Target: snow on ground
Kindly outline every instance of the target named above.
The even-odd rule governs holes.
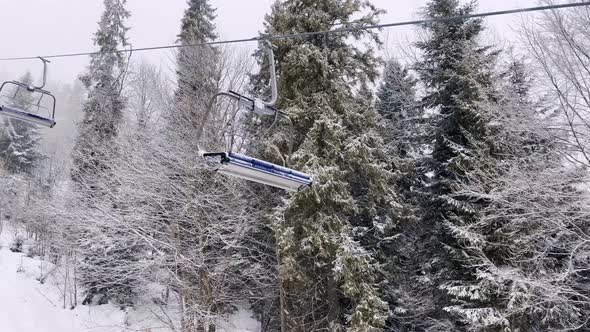
[[[46,283],[42,284],[37,280],[41,273],[41,260],[27,257],[21,253],[14,253],[9,250],[13,237],[10,231],[5,228],[0,237],[0,332],[125,332],[129,331],[140,332],[166,332],[170,331],[164,324],[155,318],[152,311],[157,312],[157,307],[152,307],[148,304],[139,305],[137,310],[133,310],[127,313],[112,305],[88,306],[79,305],[73,310],[63,309],[62,297],[59,285],[53,282],[48,278]],[[228,321],[218,323],[220,332],[255,332],[260,331],[260,323],[252,318],[250,310],[240,308],[235,314],[229,317]],[[43,270],[47,271],[48,263],[44,262]]]
[[[252,317],[252,312],[244,307],[240,307],[237,312],[230,316],[228,320],[224,322],[217,322],[217,331],[222,332],[257,332],[261,330],[261,323],[253,318]]]
[[[42,284],[35,279],[40,275],[40,261],[26,257],[22,254],[10,252],[9,247],[12,241],[10,236],[5,236],[6,230],[0,238],[1,247],[0,252],[0,331],[7,332],[75,332],[89,331],[98,332],[108,332],[123,331],[125,315],[123,311],[108,305],[91,307],[87,306],[79,306],[73,310],[64,310],[60,304],[60,297],[59,290],[47,284]],[[22,272],[16,272],[22,266]]]

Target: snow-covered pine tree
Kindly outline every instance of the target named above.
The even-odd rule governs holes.
[[[217,92],[220,79],[219,68],[219,50],[212,46],[204,46],[180,47],[177,57],[177,74],[178,86],[176,92],[176,106],[173,114],[169,115],[169,120],[176,131],[180,129],[185,129],[177,134],[182,138],[196,141],[196,135],[200,135],[200,127],[210,98]],[[178,44],[187,45],[214,41],[217,37],[214,21],[215,17],[215,10],[207,0],[189,0],[181,22],[181,30],[178,36]]]
[[[484,30],[483,22],[478,19],[426,23],[424,27],[427,36],[425,40],[417,43],[417,47],[423,52],[423,59],[415,66],[426,89],[426,95],[423,100],[424,106],[438,113],[434,136],[435,142],[432,155],[432,166],[434,173],[431,189],[436,198],[437,213],[448,211],[460,211],[463,204],[450,198],[447,194],[451,192],[453,183],[461,180],[462,175],[469,169],[470,138],[485,137],[486,131],[485,124],[479,115],[479,103],[489,98],[493,80],[493,71],[497,52],[490,52],[490,47],[479,45],[479,36]],[[433,0],[425,7],[425,16],[430,17],[439,17],[461,15],[473,12],[475,8],[475,1],[462,6],[458,0]]]
[[[525,63],[520,59],[512,58],[496,84],[499,93],[498,100],[483,107],[482,118],[487,119],[489,133],[486,146],[489,150],[481,149],[474,154],[474,170],[466,175],[466,181],[456,187],[456,195],[467,197],[472,201],[483,201],[472,223],[452,226],[453,233],[464,243],[464,262],[474,267],[477,278],[456,283],[447,288],[457,301],[449,310],[460,315],[472,331],[519,331],[576,329],[586,324],[587,304],[571,301],[571,297],[587,297],[587,290],[579,287],[579,274],[573,271],[585,268],[586,262],[574,256],[585,254],[583,249],[576,255],[572,253],[578,245],[578,230],[587,228],[588,220],[576,217],[579,207],[587,204],[588,194],[576,187],[587,176],[582,172],[565,168],[558,152],[559,142],[554,140],[546,129],[551,119],[544,114],[544,105],[532,101],[529,91],[531,84]],[[572,273],[568,278],[555,276]],[[495,159],[488,158],[491,151]]]
[[[43,156],[39,151],[38,146],[41,139],[38,130],[38,126],[24,121],[16,120],[3,117],[0,121],[3,121],[2,131],[0,133],[0,155],[3,159],[3,163],[6,170],[11,173],[26,173],[30,174],[39,160]],[[34,96],[24,89],[20,89],[17,95],[11,102],[13,107],[25,110],[29,110],[33,107],[34,101]],[[33,79],[31,73],[26,73],[19,81],[29,85],[33,84]],[[15,93],[14,90],[9,93]]]
[[[294,122],[295,135],[286,127],[280,127],[273,134],[267,147],[273,145],[286,152],[289,141],[294,141],[294,167],[310,173],[314,176],[314,188],[287,197],[274,214],[274,225],[277,242],[281,290],[280,294],[282,330],[332,330],[369,331],[382,329],[388,311],[376,287],[377,266],[372,252],[376,229],[392,221],[386,217],[389,210],[398,208],[394,195],[389,187],[391,173],[387,171],[385,149],[377,131],[378,115],[371,106],[372,98],[356,91],[369,91],[361,88],[376,78],[379,61],[372,51],[356,47],[347,38],[361,39],[379,44],[378,36],[368,32],[355,32],[300,39],[274,41],[279,79],[279,109],[286,111]],[[266,34],[282,34],[329,30],[337,26],[374,24],[381,11],[368,2],[356,0],[347,1],[329,0],[313,1],[288,0],[275,2],[271,14],[266,17]],[[275,149],[266,149],[260,152],[267,159],[281,163],[285,156],[278,156]],[[255,80],[264,81],[265,76],[263,71]]]
[[[112,300],[124,306],[132,304],[138,284],[137,277],[131,270],[132,262],[137,261],[138,243],[126,236],[124,229],[116,224],[113,218],[105,218],[105,214],[119,215],[123,213],[123,207],[117,196],[117,187],[115,171],[119,152],[117,139],[119,126],[122,120],[126,102],[122,93],[127,73],[127,55],[116,50],[129,46],[126,35],[128,30],[124,22],[131,15],[125,8],[126,0],[104,0],[104,8],[94,40],[99,52],[92,55],[87,73],[80,78],[89,93],[83,107],[84,116],[79,126],[79,134],[72,154],[73,162],[71,176],[74,181],[76,197],[80,201],[71,203],[79,205],[82,213],[78,218],[83,221],[78,232],[78,244],[84,256],[80,271],[80,281],[86,293],[83,304],[92,303],[95,296],[99,296],[97,302],[102,303]]]
[[[80,78],[88,92],[88,97],[83,106],[84,117],[79,126],[79,136],[76,142],[73,154],[74,166],[72,172],[72,178],[87,189],[98,190],[97,184],[93,183],[100,174],[108,173],[108,163],[114,159],[114,140],[117,136],[118,128],[122,118],[122,113],[125,107],[125,100],[122,95],[127,67],[126,53],[113,52],[129,45],[126,35],[128,29],[125,25],[125,20],[131,15],[125,8],[126,0],[104,0],[105,9],[99,22],[99,26],[94,38],[94,43],[99,48],[98,52],[92,55],[88,72]]]
[[[216,29],[214,22],[215,17],[215,10],[211,5],[208,0],[187,0],[188,7],[184,13],[181,23],[181,31],[178,36],[179,42],[183,45],[194,43],[199,43],[211,41],[217,38]]]
[[[219,229],[225,226],[223,222],[232,218],[223,212],[229,201],[235,202],[236,198],[231,191],[197,163],[198,140],[204,137],[209,140],[209,126],[214,120],[212,115],[205,121],[210,99],[217,91],[220,84],[220,52],[215,46],[182,46],[177,55],[177,88],[175,92],[175,106],[170,114],[166,114],[167,122],[165,144],[169,145],[168,150],[177,152],[175,156],[165,157],[164,162],[169,165],[165,173],[172,185],[172,197],[179,196],[173,200],[166,202],[167,220],[173,232],[172,244],[176,250],[170,271],[175,271],[171,278],[171,288],[178,293],[181,305],[181,331],[188,332],[208,330],[214,328],[214,320],[227,310],[227,300],[221,293],[227,290],[225,281],[219,279],[209,270],[222,260],[223,239],[228,239],[230,232],[225,233],[226,238],[220,237]],[[214,41],[217,37],[215,22],[215,10],[211,5],[209,0],[189,0],[182,19],[178,41],[181,46]],[[227,281],[232,278],[225,264],[219,271],[227,272]],[[187,205],[182,201],[195,202]]]
[[[410,74],[408,69],[402,66],[399,61],[392,59],[387,62],[385,68],[381,84],[377,92],[376,110],[382,115],[387,130],[386,134],[392,135],[390,142],[396,145],[395,153],[403,157],[413,152],[407,146],[412,143],[411,138],[412,134],[410,128],[415,124],[416,118],[419,115],[417,111],[416,81]]]
[[[382,117],[381,130],[388,153],[391,158],[391,166],[403,174],[397,177],[407,194],[416,186],[417,177],[415,172],[423,153],[426,137],[424,119],[421,114],[418,100],[416,94],[416,80],[410,73],[399,61],[392,59],[387,62],[382,79],[382,82],[377,92],[376,110]]]
[[[389,168],[395,173],[391,187],[395,189],[403,208],[391,213],[391,217],[399,221],[389,227],[384,227],[377,246],[377,252],[383,274],[383,279],[380,284],[383,295],[390,307],[387,330],[404,330],[404,328],[419,329],[427,326],[428,322],[423,319],[428,311],[433,310],[434,303],[428,289],[424,288],[421,276],[419,253],[423,252],[423,240],[420,235],[426,231],[421,222],[422,212],[419,204],[421,196],[417,189],[421,186],[422,169],[427,161],[423,152],[428,150],[429,137],[427,128],[428,118],[424,117],[416,94],[417,82],[409,70],[396,60],[389,60],[386,65],[380,86],[377,92],[376,110],[382,115],[381,131],[387,151]]]
[[[409,317],[414,314],[422,316],[423,329],[454,330],[463,330],[465,325],[477,320],[494,320],[494,312],[484,310],[476,311],[466,308],[462,312],[451,306],[453,296],[458,296],[454,287],[476,279],[475,271],[463,260],[466,254],[464,248],[465,241],[478,239],[465,239],[453,231],[455,226],[471,224],[477,220],[477,211],[483,202],[473,201],[468,197],[456,194],[457,186],[466,181],[466,176],[476,168],[493,167],[493,150],[488,139],[490,135],[483,105],[495,102],[493,82],[497,52],[492,51],[490,47],[479,45],[479,37],[485,28],[480,18],[424,23],[425,38],[415,45],[422,51],[422,58],[415,66],[426,92],[423,102],[425,109],[432,113],[432,154],[429,166],[432,176],[424,190],[426,195],[421,201],[424,214],[418,236],[421,244],[416,256],[421,258],[414,269],[422,275],[417,279],[419,288],[413,290],[427,296],[432,305],[418,308],[422,312],[410,312]],[[460,0],[432,0],[425,6],[424,15],[429,18],[456,16],[472,13],[477,5],[473,1],[461,6]],[[484,289],[464,287],[458,299],[475,303],[487,300]],[[489,159],[484,163],[480,156]]]
[[[486,47],[477,47],[477,36],[481,31],[481,24],[464,22],[459,26],[434,24],[439,27],[429,27],[432,37],[459,31],[458,41],[472,39],[475,50],[459,43],[456,49],[450,48],[457,43],[448,40],[432,44],[433,38],[420,44],[428,60],[421,63],[424,85],[436,93],[430,96],[439,103],[431,106],[440,116],[433,156],[434,173],[433,186],[427,189],[439,203],[434,211],[442,217],[445,227],[436,229],[428,248],[435,248],[417,255],[436,257],[430,261],[422,261],[422,272],[432,287],[442,285],[447,294],[439,293],[434,297],[433,311],[423,314],[447,330],[467,329],[477,331],[525,331],[569,327],[580,323],[578,314],[571,315],[564,312],[580,312],[581,309],[555,292],[547,302],[532,304],[528,299],[538,296],[531,288],[542,287],[549,292],[550,286],[539,286],[548,275],[555,272],[553,261],[531,275],[532,266],[518,264],[535,253],[550,251],[570,251],[572,247],[541,244],[544,249],[539,249],[535,240],[542,232],[533,211],[528,217],[525,206],[535,209],[545,209],[544,203],[529,204],[524,201],[537,199],[528,196],[524,187],[519,187],[524,177],[541,202],[544,196],[537,190],[544,185],[530,182],[537,176],[549,180],[546,192],[575,190],[565,189],[568,185],[550,176],[540,175],[557,164],[551,141],[538,124],[535,106],[527,95],[530,85],[522,61],[513,61],[505,74],[495,78],[490,67],[494,65],[493,56]],[[439,309],[444,307],[451,315],[453,326],[449,326]],[[435,17],[458,14],[466,11],[444,11],[441,6]],[[578,197],[568,194],[573,203],[559,202],[564,206],[582,204]],[[571,284],[565,283],[556,288],[568,289],[577,282],[574,277]],[[436,224],[436,215],[431,215],[427,224]],[[489,53],[489,61],[477,61],[486,57],[485,53]],[[554,192],[557,202],[563,194]],[[445,255],[450,255],[451,261],[444,261]],[[428,209],[435,200],[426,202]],[[518,198],[510,196],[519,191]],[[467,57],[460,50],[467,50]],[[436,252],[445,254],[437,257]],[[444,276],[436,271],[444,271]]]
[[[588,288],[579,286],[587,276],[579,272],[588,268],[587,248],[580,246],[580,231],[588,228],[588,218],[579,216],[580,208],[588,205],[588,192],[578,185],[587,181],[585,171],[565,167],[559,152],[561,142],[552,138],[547,128],[549,117],[540,115],[543,108],[532,102],[527,92],[530,84],[524,63],[518,60],[510,63],[498,86],[500,93],[499,103],[489,105],[482,116],[488,119],[490,131],[489,140],[496,156],[493,165],[483,150],[475,156],[474,162],[483,164],[467,174],[467,180],[456,188],[458,194],[486,202],[479,211],[474,223],[453,226],[453,232],[465,245],[465,261],[472,265],[477,274],[477,279],[454,284],[447,289],[457,300],[449,310],[458,313],[472,331],[530,331],[585,330],[588,326],[588,302],[576,300],[588,297]]]

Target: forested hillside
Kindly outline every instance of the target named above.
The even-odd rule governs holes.
[[[517,43],[492,43],[485,17],[468,17],[479,12],[477,1],[431,0],[421,10],[415,35],[404,49],[388,50],[381,29],[357,28],[377,25],[385,11],[366,0],[276,0],[265,17],[256,50],[250,54],[233,45],[221,43],[216,9],[209,0],[188,0],[178,30],[172,71],[132,58],[127,0],[105,0],[93,41],[96,49],[76,83],[48,82],[58,101],[57,127],[48,129],[0,114],[0,231],[4,240],[0,264],[26,266],[31,273],[16,272],[26,282],[7,274],[7,280],[22,287],[53,287],[53,308],[76,313],[76,324],[88,324],[81,308],[90,308],[117,321],[117,330],[201,332],[224,331],[474,331],[483,332],[590,331],[590,7],[543,10],[519,19]],[[313,184],[293,193],[271,186],[268,181],[248,181],[219,172],[217,162],[203,157],[204,152],[228,150],[273,164],[272,172],[313,178]],[[36,101],[31,91],[2,93],[2,104],[32,113]],[[263,115],[258,107],[272,96],[273,68],[269,62],[267,40],[274,55],[279,100],[266,104],[283,112]],[[29,87],[41,77],[34,71],[17,78]],[[235,103],[216,98],[219,91],[234,91]],[[248,113],[246,95],[259,98]]]

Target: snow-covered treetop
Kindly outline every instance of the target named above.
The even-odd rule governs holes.
[[[120,72],[124,71],[126,64],[126,60],[125,53],[116,52],[119,48],[130,46],[126,34],[129,29],[125,24],[125,20],[129,18],[131,14],[125,8],[126,0],[104,0],[105,9],[99,22],[99,27],[94,38],[94,43],[99,49],[97,53],[91,56],[91,62],[88,75],[86,75],[81,79],[88,88],[95,86],[105,86],[112,85],[113,78],[117,78]]]
[[[181,22],[181,31],[178,37],[178,42],[184,45],[187,44],[211,41],[217,38],[216,27],[213,20],[216,18],[215,11],[211,6],[207,0],[188,0],[188,7],[185,11],[184,16]]]

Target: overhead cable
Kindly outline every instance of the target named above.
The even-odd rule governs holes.
[[[123,53],[185,48],[196,47],[211,45],[218,45],[238,43],[281,40],[304,38],[313,36],[348,33],[358,31],[376,30],[386,28],[452,21],[522,13],[571,8],[590,6],[590,1],[581,2],[558,4],[497,11],[445,17],[437,17],[417,20],[371,25],[360,25],[345,27],[329,30],[276,35],[261,35],[256,37],[186,44],[181,44],[147,47],[122,49],[113,51],[111,53]],[[97,51],[91,52],[65,53],[40,56],[46,59],[55,58],[63,58],[96,55],[101,53]],[[22,56],[20,57],[8,57],[0,58],[0,61],[9,61],[38,59],[39,56]]]

